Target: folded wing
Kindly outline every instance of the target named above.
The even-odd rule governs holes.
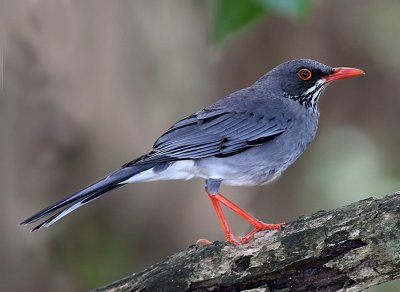
[[[257,146],[277,137],[285,131],[287,124],[284,126],[275,117],[267,117],[247,111],[229,111],[218,109],[207,109],[194,114],[180,121],[173,126],[155,142],[153,151],[140,159],[144,162],[156,162],[189,159],[199,159],[212,156],[219,157],[225,157],[239,153],[252,147]]]

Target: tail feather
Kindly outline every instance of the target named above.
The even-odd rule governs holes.
[[[133,165],[128,167],[124,167],[102,178],[83,189],[67,197],[44,209],[20,223],[24,225],[33,223],[45,217],[49,216],[58,210],[63,209],[40,224],[31,230],[32,232],[41,228],[50,226],[54,223],[78,208],[90,202],[104,194],[110,191],[125,185],[123,182],[137,174],[152,167],[154,165],[140,165],[142,166]]]
[[[126,184],[118,184],[103,190],[90,196],[83,199],[73,204],[52,216],[33,228],[30,232],[33,232],[42,228],[48,227],[50,226],[67,215],[75,210],[99,197],[107,192],[123,186]]]

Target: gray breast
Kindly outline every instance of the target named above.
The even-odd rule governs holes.
[[[247,150],[235,155],[223,158],[211,157],[198,160],[195,164],[196,175],[205,178],[210,178],[221,179],[223,184],[232,185],[259,185],[267,183],[276,178],[293,163],[305,150],[310,143],[314,138],[317,130],[319,114],[311,111],[303,107],[299,107],[297,103],[289,101],[287,110],[292,114],[287,115],[291,118],[287,131],[276,138],[262,145]]]

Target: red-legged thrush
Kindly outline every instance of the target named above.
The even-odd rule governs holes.
[[[154,144],[152,151],[124,165],[119,169],[91,184],[85,188],[50,206],[25,220],[20,224],[29,224],[45,217],[51,216],[35,227],[32,231],[49,226],[76,209],[90,202],[108,192],[129,183],[160,180],[202,178],[206,180],[205,188],[212,202],[224,231],[227,241],[237,244],[247,242],[256,232],[267,229],[279,229],[282,224],[266,224],[250,215],[220,194],[219,189],[221,184],[243,186],[262,185],[274,180],[300,156],[314,138],[318,127],[319,113],[317,105],[320,94],[331,81],[365,74],[362,70],[342,67],[333,68],[310,59],[299,59],[283,63],[271,70],[250,86],[235,92],[219,100],[215,103],[179,121],[166,131]],[[235,239],[225,217],[221,204],[233,210],[255,227],[248,235],[239,239]]]

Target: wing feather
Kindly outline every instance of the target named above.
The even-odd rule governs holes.
[[[255,146],[260,145],[282,134],[287,129],[275,117],[265,118],[248,111],[228,111],[217,108],[218,109],[206,109],[178,122],[173,126],[155,142],[153,151],[140,160],[146,162],[169,161],[187,159],[198,159],[212,156],[223,157],[239,153]]]

